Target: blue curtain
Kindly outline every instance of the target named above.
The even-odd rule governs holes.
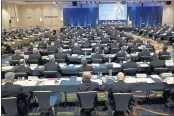
[[[96,25],[96,23],[98,19],[98,8],[65,8],[63,9],[64,25],[66,26],[70,24],[72,26],[87,26],[85,25],[90,24],[93,29]]]
[[[132,25],[135,26],[141,26],[142,23],[146,23],[144,24],[152,26],[154,25],[158,25],[157,24],[162,22],[163,7],[161,6],[153,6],[151,7],[128,7],[128,12],[129,20],[133,21],[132,22]]]

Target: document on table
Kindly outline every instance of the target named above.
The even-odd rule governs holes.
[[[59,66],[62,68],[66,66],[66,63],[59,63]]]
[[[141,68],[142,67],[149,67],[149,65],[145,63],[141,64],[139,64]]]
[[[166,60],[165,63],[166,66],[174,66],[174,61],[172,60]]]
[[[28,76],[28,80],[38,80],[38,76]]]
[[[44,83],[44,85],[55,85],[55,83],[56,85],[55,80],[46,80]]]
[[[146,78],[146,82],[149,83],[156,83],[150,78]]]
[[[73,57],[78,57],[78,54],[72,54]]]
[[[69,64],[69,67],[73,67],[75,65],[73,64]]]
[[[102,80],[98,79],[91,79],[92,82],[95,82],[99,84],[100,85],[102,85]]]
[[[113,64],[113,68],[117,68],[121,67],[121,65],[116,63],[111,63]]]
[[[78,81],[82,82],[82,77],[77,77],[76,81]]]
[[[83,65],[74,65],[74,67],[78,68],[82,66]]]
[[[92,75],[91,78],[93,79],[97,79],[98,76],[96,75]]]
[[[22,85],[25,86],[35,86],[37,83],[37,81],[29,81],[28,80],[27,85]]]
[[[2,68],[2,72],[4,70],[9,70],[13,68],[13,66],[3,66]]]
[[[99,64],[93,63],[92,62],[92,66],[95,67],[99,67]]]
[[[146,78],[148,76],[145,74],[136,74],[136,77],[139,78]]]
[[[174,84],[174,77],[166,77],[163,82],[166,82],[168,84]]]
[[[126,83],[136,83],[136,78],[134,77],[126,77],[124,81]]]
[[[26,86],[28,81],[26,80],[23,80],[19,81],[15,81],[14,84],[21,85],[22,86]]]
[[[38,64],[30,64],[30,65],[31,70],[35,70],[33,69],[37,68]]]
[[[147,78],[136,78],[136,82],[138,83],[139,82],[147,82],[146,79]]]

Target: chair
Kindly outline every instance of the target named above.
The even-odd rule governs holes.
[[[10,65],[13,66],[19,65],[19,61],[21,60],[9,60]]]
[[[38,64],[40,62],[37,60],[32,60],[28,59],[27,62],[29,64]]]
[[[96,111],[95,107],[94,106],[94,102],[97,95],[97,91],[89,91],[85,92],[79,92],[77,93],[78,97],[79,97],[81,110],[83,109],[89,111],[90,109],[94,109]]]
[[[151,56],[141,56],[141,61],[145,62],[146,60],[146,62],[151,61]]]
[[[45,77],[46,78],[57,78],[57,71],[45,71],[43,72]]]
[[[161,55],[159,59],[162,60],[170,60],[171,56],[169,55]]]
[[[111,54],[115,54],[120,51],[120,48],[111,48]]]
[[[154,68],[154,72],[157,74],[159,74],[163,73],[168,72],[168,68]]]
[[[140,52],[140,49],[136,48],[131,48],[130,52],[131,50],[131,53]]]
[[[119,63],[127,60],[126,59],[125,57],[124,57],[117,57],[117,62]]]
[[[47,51],[48,56],[49,55],[54,54],[57,52],[55,51]]]
[[[28,73],[22,72],[16,72],[15,74],[15,78],[18,79],[18,77],[25,77],[26,80],[28,75],[26,74]]]
[[[82,52],[81,50],[73,50],[73,52],[71,53],[80,55]]]
[[[64,59],[55,59],[55,62],[60,63],[66,63],[66,60]]]
[[[93,60],[92,58],[92,63],[102,63],[102,59],[100,59],[94,58]]]
[[[50,91],[33,91],[33,94],[37,97],[39,105],[39,109],[38,107],[37,112],[42,113],[48,113],[50,109],[51,110],[53,111],[52,106],[50,106],[50,97],[52,96],[52,92]]]
[[[129,108],[129,104],[131,99],[133,95],[132,93],[113,93],[113,95],[115,102],[115,109],[113,110],[118,111],[124,111],[122,112],[126,111],[130,111]],[[113,113],[114,115],[114,112]]]
[[[126,68],[128,69],[123,69],[124,74],[128,76],[135,76],[137,71],[137,68]]]
[[[10,116],[14,116],[18,114],[17,103],[17,98],[15,97],[10,97],[6,98],[2,98],[1,101],[3,107],[5,111],[5,114]]]

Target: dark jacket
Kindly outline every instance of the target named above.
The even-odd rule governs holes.
[[[93,82],[89,80],[90,81],[83,81],[83,83],[81,84],[79,84],[78,89],[78,91],[82,92],[85,91],[98,91],[100,87],[98,83],[94,82]]]
[[[59,52],[54,54],[55,59],[67,59],[67,55],[66,54],[62,52]]]
[[[51,46],[47,48],[47,51],[53,51],[57,52],[57,48],[53,46]]]
[[[14,67],[14,72],[23,72],[27,73],[28,76],[31,76],[33,74],[31,69],[28,67],[23,66],[25,65],[21,65],[19,66],[15,68]]]
[[[121,70],[131,68],[137,68],[137,66],[136,62],[128,61],[130,62],[124,63],[121,65]]]
[[[170,53],[166,51],[161,51],[163,52],[159,52],[159,58],[163,55],[170,55]]]
[[[29,55],[28,61],[29,60],[38,60],[39,65],[41,62],[42,64],[42,56],[39,54],[33,54]]]
[[[17,60],[24,59],[24,57],[19,55],[15,55],[10,58],[13,60]]]
[[[103,55],[99,54],[100,53],[96,53],[91,56],[92,61],[94,59],[102,59],[103,62],[104,58]]]
[[[44,72],[45,71],[57,71],[57,77],[62,77],[60,73],[61,73],[61,69],[59,65],[54,63],[49,63],[49,62],[45,64]]]
[[[79,67],[79,72],[89,71],[93,71],[93,67],[88,65],[87,66],[83,66]]]
[[[150,62],[149,70],[149,74],[152,74],[150,73],[154,72],[154,68],[164,68],[165,66],[165,61],[163,60],[154,60]]]

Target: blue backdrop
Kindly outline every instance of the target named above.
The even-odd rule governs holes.
[[[64,24],[65,26],[69,24],[72,26],[87,26],[85,25],[90,24],[92,28],[93,27],[97,26],[96,25],[96,21],[98,20],[98,8],[64,8],[63,11]]]
[[[98,21],[98,15],[98,8],[64,8],[63,10],[64,26],[67,26],[69,24],[72,26],[87,26],[85,25],[89,24],[94,28],[96,26],[97,22],[99,22],[99,24],[102,24],[102,21]],[[143,6],[145,7],[128,7],[128,16],[130,21],[131,19],[133,27],[134,26],[139,26],[143,23],[147,24],[145,25],[150,25],[152,26],[162,22],[163,7],[161,6],[147,6],[149,7]]]
[[[154,6],[150,7],[128,7],[128,14],[129,20],[133,21],[132,22],[132,25],[135,26],[139,26],[143,23],[145,23],[147,25],[152,25],[150,26],[157,25],[159,23],[163,22],[162,21],[163,7],[161,6]]]

